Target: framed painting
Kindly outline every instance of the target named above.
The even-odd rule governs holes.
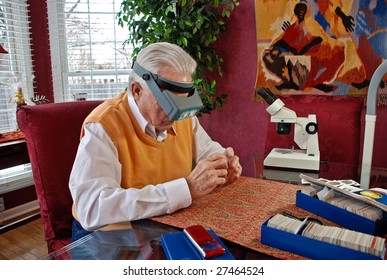
[[[375,70],[387,58],[387,28],[386,11],[387,1],[383,0],[306,0],[302,1],[288,0],[255,0],[256,27],[257,37],[258,65],[256,83],[256,90],[262,87],[268,88],[275,94],[306,94],[366,96],[369,83]],[[387,101],[386,77],[380,82],[379,95],[379,104]],[[256,101],[262,101],[259,96],[255,95]]]

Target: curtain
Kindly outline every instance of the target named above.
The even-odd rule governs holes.
[[[4,0],[0,2],[0,96],[0,133],[5,132],[13,131],[17,130],[16,117],[16,111],[17,105],[24,98],[26,103],[29,98],[33,96],[33,73],[29,25],[28,6],[26,0]]]

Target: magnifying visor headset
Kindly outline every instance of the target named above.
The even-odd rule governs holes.
[[[136,74],[140,76],[144,80],[155,97],[163,110],[170,120],[180,120],[193,117],[197,115],[203,106],[203,104],[199,95],[194,86],[194,82],[178,82],[163,78],[143,68],[135,61],[132,68]],[[171,92],[188,93],[188,97],[179,96]],[[161,88],[165,89],[162,91],[159,89]]]

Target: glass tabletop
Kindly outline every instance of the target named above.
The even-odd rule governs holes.
[[[132,222],[132,228],[123,230],[105,231],[95,231],[68,245],[59,250],[52,253],[43,258],[43,260],[166,260],[161,241],[161,235],[179,231],[181,230],[152,220],[139,220]],[[233,255],[235,259],[251,259],[262,259],[271,260],[276,258],[248,249],[223,239],[223,242]]]

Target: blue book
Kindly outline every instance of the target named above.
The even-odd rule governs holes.
[[[204,260],[204,258],[198,250],[192,243],[184,232],[180,231],[161,235],[162,245],[165,255],[166,259],[171,260]],[[226,253],[220,256],[209,258],[206,260],[232,260],[236,259],[233,256],[213,230],[207,231],[226,249]]]

